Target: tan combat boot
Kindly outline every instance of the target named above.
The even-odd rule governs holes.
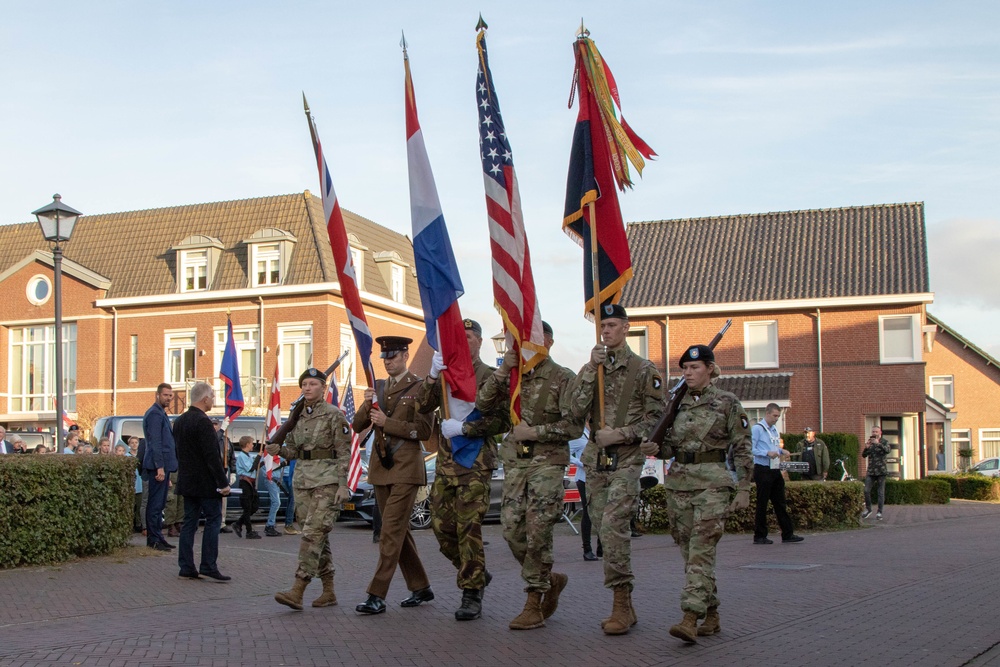
[[[632,601],[631,595],[632,591],[627,589],[626,586],[627,591],[626,600],[628,611],[629,617],[630,627],[636,625],[638,621],[636,613],[633,606]]]
[[[568,575],[557,573],[550,573],[550,588],[543,596],[541,607],[542,615],[546,619],[552,616],[557,609],[561,592],[564,590],[568,582]]]
[[[523,611],[514,619],[509,624],[509,628],[513,630],[523,630],[539,628],[545,625],[541,607],[542,593],[537,591],[528,591],[527,598]]]
[[[322,594],[312,602],[312,607],[324,607],[337,605],[337,601],[334,590],[334,578],[332,573],[321,577],[323,588]]]
[[[298,610],[303,610],[302,601],[303,593],[309,582],[308,580],[302,579],[296,577],[295,581],[291,590],[276,593],[274,597],[276,601],[293,609]]]
[[[704,621],[697,631],[698,636],[707,636],[715,634],[721,631],[720,619],[717,607],[709,607]]]
[[[670,628],[669,634],[682,640],[688,643],[697,643],[698,630],[697,625],[698,616],[695,612],[687,611],[681,623],[675,625]]]
[[[614,587],[614,596],[612,612],[611,616],[602,625],[604,633],[610,635],[619,635],[626,634],[629,630],[632,624],[632,620],[634,613],[630,615],[629,588],[627,585]]]

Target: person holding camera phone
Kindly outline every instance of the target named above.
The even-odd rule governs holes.
[[[873,484],[878,484],[878,511],[876,515],[877,520],[882,520],[885,495],[885,484],[887,472],[886,458],[891,451],[891,446],[882,435],[881,427],[874,426],[862,454],[868,461],[864,488],[865,510],[861,518],[866,519],[872,514],[871,489]]]

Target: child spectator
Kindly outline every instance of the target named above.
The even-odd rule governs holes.
[[[252,436],[242,436],[239,442],[240,451],[236,455],[236,471],[241,491],[240,501],[242,510],[241,516],[233,526],[238,537],[243,537],[243,527],[246,527],[246,539],[260,539],[261,535],[254,530],[250,518],[259,508],[259,500],[255,485],[255,478],[254,473],[259,463],[259,456],[255,457],[250,453],[254,444]]]
[[[142,533],[145,529],[145,513],[143,505],[143,481],[140,473],[141,461],[138,461],[136,467],[134,486],[133,521],[133,529],[135,533]],[[139,438],[131,435],[128,439],[128,451],[125,456],[136,457],[139,445]]]

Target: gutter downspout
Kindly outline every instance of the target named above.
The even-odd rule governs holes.
[[[817,332],[817,357],[818,377],[819,427],[821,434],[824,430],[823,373],[822,340],[822,331],[821,312],[818,307],[816,310]]]
[[[118,331],[118,313],[116,307],[112,307],[113,321],[112,344],[112,361],[111,365],[112,379],[112,414],[117,416],[117,385]]]
[[[261,295],[257,297],[259,306],[258,323],[259,328],[258,335],[258,344],[257,348],[258,358],[258,368],[260,377],[265,377],[264,372],[264,301]],[[263,383],[258,391],[263,392]]]
[[[663,326],[664,324],[663,344],[664,364],[665,368],[664,375],[664,387],[670,386],[669,363],[670,365],[669,354],[669,315],[664,316]]]

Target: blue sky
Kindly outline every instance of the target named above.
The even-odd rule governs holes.
[[[621,203],[627,221],[913,201],[925,201],[934,313],[988,351],[1000,356],[1000,186],[1000,4],[989,2],[712,2],[512,2],[483,11],[489,30],[491,64],[518,173],[543,317],[557,325],[555,359],[574,368],[584,361],[594,333],[582,316],[580,249],[560,231],[566,168],[575,112],[567,108],[573,64],[571,46],[581,15],[617,78],[627,120],[660,155]],[[464,314],[481,320],[488,334],[501,327],[492,305],[484,198],[477,146],[474,29],[480,8],[460,2],[385,2],[369,6],[330,2],[224,2],[117,3],[97,1],[26,3],[8,6],[0,30],[0,224],[26,221],[55,192],[87,214],[319,190],[300,94],[305,90],[316,118],[342,207],[409,234],[400,31],[406,31],[422,128],[467,291],[461,303]]]

